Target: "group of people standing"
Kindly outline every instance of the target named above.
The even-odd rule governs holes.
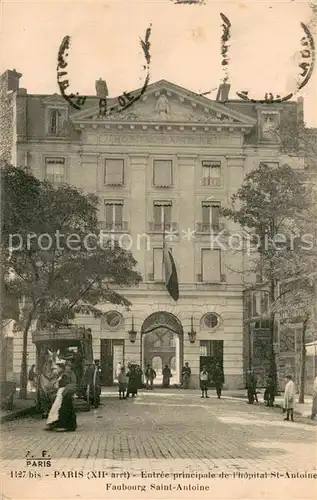
[[[211,381],[214,383],[216,390],[217,398],[219,399],[221,398],[222,390],[224,382],[224,377],[223,370],[218,362],[213,368],[212,372],[208,371],[206,365],[203,366],[200,375],[200,386],[202,394],[201,393],[201,398],[209,398],[208,393],[208,389]]]
[[[285,379],[285,384],[283,402],[283,413],[286,414],[284,421],[294,421],[294,411],[296,395],[296,389],[295,384],[291,375],[287,375]],[[248,404],[254,404],[254,402],[258,403],[257,390],[257,378],[253,370],[251,369],[247,371],[246,384],[248,399]],[[265,386],[264,399],[266,406],[273,408],[276,394],[276,387],[272,375],[268,375]],[[311,420],[314,420],[317,414],[317,375],[314,380],[313,389]]]

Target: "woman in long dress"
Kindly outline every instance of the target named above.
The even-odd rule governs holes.
[[[130,365],[130,368],[127,374],[126,374],[128,378],[128,387],[126,397],[127,395],[128,398],[131,393],[133,398],[134,397],[138,394],[139,377],[135,365]]]
[[[73,403],[73,389],[72,384],[69,384],[69,377],[65,372],[60,378],[58,384],[59,388],[54,402],[49,413],[47,421],[47,426],[45,430],[63,429],[67,431],[75,431],[77,427],[77,421]]]
[[[169,369],[168,365],[165,365],[162,372],[163,377],[162,386],[164,388],[168,388],[170,385],[170,380],[172,376],[172,374],[170,368]]]

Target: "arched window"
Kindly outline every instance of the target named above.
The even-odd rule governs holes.
[[[59,134],[58,133],[59,125],[59,118],[60,114],[58,110],[52,110],[50,113],[50,120],[49,133],[55,135]]]

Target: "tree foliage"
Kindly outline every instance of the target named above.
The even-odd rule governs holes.
[[[97,217],[99,201],[95,195],[87,194],[69,185],[55,187],[49,183],[40,181],[22,169],[5,164],[1,170],[2,204],[2,232],[1,251],[4,273],[3,281],[6,295],[25,304],[19,314],[25,337],[32,322],[37,319],[42,326],[69,323],[79,313],[101,315],[100,305],[108,302],[129,307],[130,303],[120,291],[124,288],[137,285],[142,278],[135,268],[137,263],[131,252],[123,248],[114,240],[101,240]]]

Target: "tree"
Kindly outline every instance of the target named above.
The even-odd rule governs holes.
[[[298,241],[294,246],[294,239],[296,242],[296,226],[295,221],[309,210],[311,202],[309,186],[303,184],[306,176],[286,165],[272,168],[265,164],[261,164],[257,169],[252,171],[246,176],[243,184],[231,200],[231,207],[222,209],[222,214],[240,225],[244,233],[244,237],[248,242],[248,248],[256,248],[250,260],[251,266],[249,270],[253,273],[262,275],[262,287],[267,289],[270,297],[270,304],[274,304],[278,295],[278,283],[288,275],[292,276],[294,272],[293,265],[288,267],[287,258],[297,252],[299,246]],[[276,323],[276,311],[271,307],[269,313],[270,359],[270,372],[277,388],[277,373],[274,347]]]
[[[120,292],[121,288],[138,285],[142,276],[134,269],[137,263],[130,252],[125,249],[114,240],[100,239],[97,214],[99,199],[94,195],[86,195],[75,187],[64,185],[56,188],[47,182],[40,182],[31,175],[21,169],[6,165],[2,170],[3,231],[2,250],[5,256],[4,277],[7,293],[20,301],[21,327],[23,331],[23,347],[21,369],[21,397],[26,397],[27,377],[27,345],[28,333],[31,325],[35,320],[39,328],[67,324],[79,313],[101,315],[100,304],[108,302],[129,307],[130,303]]]

